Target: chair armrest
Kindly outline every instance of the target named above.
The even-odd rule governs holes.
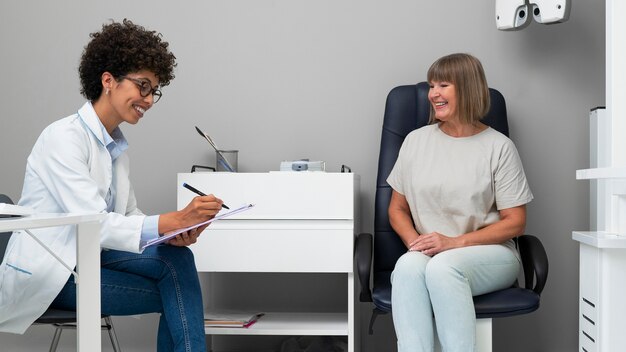
[[[372,262],[372,255],[373,239],[372,234],[366,233],[362,233],[357,236],[355,244],[355,255],[358,275],[361,288],[359,299],[362,302],[372,302],[372,296],[370,286],[370,277]]]
[[[545,285],[547,279],[549,266],[547,256],[544,247],[539,239],[532,235],[523,235],[518,238],[520,252],[522,259],[525,281],[525,288],[530,289],[540,295]],[[533,280],[535,285],[533,286]]]

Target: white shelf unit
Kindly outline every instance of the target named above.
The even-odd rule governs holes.
[[[598,231],[574,231],[572,236],[574,240],[586,245],[592,246],[597,248],[614,249],[626,249],[626,236],[614,233]]]
[[[595,168],[576,170],[576,177],[578,180],[609,179],[613,179],[626,178],[626,168],[604,167],[600,168]]]
[[[354,239],[357,232],[359,177],[351,173],[300,172],[244,173],[206,172],[202,173],[187,173],[178,175],[178,209],[183,207],[196,195],[181,186],[185,182],[208,194],[213,193],[231,207],[247,203],[255,203],[253,209],[213,223],[191,248],[194,253],[197,268],[201,275],[232,275],[238,273],[253,273],[257,275],[284,273],[297,275],[318,274],[340,275],[348,293],[334,298],[347,307],[345,312],[328,312],[295,310],[287,312],[268,312],[249,328],[205,328],[206,335],[227,335],[344,336],[348,339],[348,352],[359,351],[358,315],[354,274]],[[205,296],[205,310],[219,310],[225,308],[214,302],[211,296],[228,295],[219,284],[208,284],[209,288],[203,292]],[[301,300],[316,300],[315,295],[310,297],[297,297]]]
[[[626,13],[626,2],[621,0],[606,0],[606,109],[593,109],[590,115],[590,169],[578,170],[576,174],[577,178],[591,181],[590,198],[590,222],[592,230],[587,232],[577,231],[572,233],[572,238],[580,243],[579,330],[579,352],[604,352],[623,351],[626,344],[626,335],[623,331],[626,321],[626,248],[626,103],[624,99],[626,88],[623,83],[626,78],[626,53],[624,46],[626,35],[626,22],[622,21]]]
[[[590,112],[591,130],[591,165],[596,167],[576,171],[577,180],[591,180],[590,199],[590,220],[593,231],[573,231],[572,238],[580,243],[579,296],[579,352],[609,352],[619,350],[626,344],[626,336],[620,332],[626,310],[626,270],[626,216],[620,214],[626,207],[626,168],[607,166],[611,164],[611,144],[610,121],[604,109],[597,109]]]

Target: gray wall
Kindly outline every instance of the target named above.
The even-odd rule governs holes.
[[[142,209],[148,213],[161,213],[175,208],[176,172],[187,172],[192,164],[214,164],[214,156],[192,128],[195,124],[210,133],[221,147],[239,149],[239,167],[244,172],[277,170],[280,161],[305,157],[326,161],[328,171],[338,171],[342,162],[361,175],[362,229],[371,231],[377,155],[385,97],[391,87],[423,81],[428,67],[438,57],[453,52],[471,52],[482,60],[491,86],[499,89],[507,99],[512,138],[519,149],[535,198],[529,207],[527,232],[540,236],[550,257],[550,276],[538,313],[494,321],[495,351],[573,351],[577,344],[578,251],[570,231],[588,228],[588,183],[575,180],[575,170],[588,166],[588,109],[604,104],[604,0],[574,1],[569,22],[551,26],[534,24],[520,32],[502,32],[495,29],[495,1],[440,0],[436,1],[316,0],[222,0],[170,2],[146,1],[1,1],[0,6],[0,111],[1,188],[15,198],[19,198],[26,156],[41,130],[52,121],[76,111],[83,101],[79,93],[76,65],[89,34],[109,19],[121,20],[126,17],[162,33],[179,60],[175,81],[165,89],[162,101],[136,126],[122,126],[131,144],[132,176]],[[157,318],[151,315],[140,319],[120,318],[116,320],[124,351],[153,351]],[[395,351],[395,337],[389,316],[378,320],[375,337],[366,336],[370,305],[362,304],[363,351]],[[49,327],[33,327],[25,336],[0,334],[1,351],[44,350],[52,332]]]

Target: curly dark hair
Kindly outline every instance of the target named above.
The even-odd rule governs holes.
[[[81,84],[81,94],[91,101],[97,100],[101,94],[102,90],[101,77],[104,72],[110,72],[115,78],[131,73],[143,70],[153,72],[159,81],[160,86],[167,86],[174,77],[173,69],[176,65],[176,58],[168,49],[169,43],[162,40],[162,35],[154,31],[148,31],[143,27],[135,24],[125,18],[122,23],[114,22],[103,25],[101,31],[90,34],[91,40],[84,48],[79,67],[79,73]]]

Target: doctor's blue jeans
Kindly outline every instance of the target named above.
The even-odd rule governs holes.
[[[150,313],[161,313],[157,342],[157,352],[189,352],[206,351],[205,336],[203,317],[203,306],[199,281],[192,252],[186,247],[179,247],[167,245],[149,247],[141,254],[112,250],[102,250],[101,255],[101,309],[103,314],[112,315],[132,315]],[[72,275],[52,304],[54,308],[73,310],[76,308],[76,286]]]
[[[479,295],[510,287],[516,279],[520,269],[520,262],[512,250],[502,245],[484,245],[458,248],[442,252],[432,257],[428,256],[416,251],[406,253],[398,259],[391,277],[392,287],[392,315],[398,342],[398,352],[432,352],[434,348],[434,332],[436,330],[443,352],[468,352],[475,351],[476,339],[476,319],[472,296]]]

